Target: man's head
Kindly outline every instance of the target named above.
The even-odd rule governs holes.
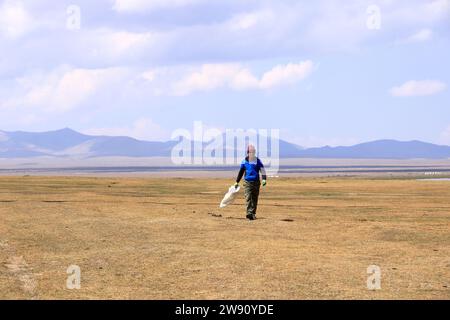
[[[255,145],[249,144],[247,148],[247,155],[249,159],[249,161],[251,161],[255,160],[256,156],[256,148],[253,146]]]

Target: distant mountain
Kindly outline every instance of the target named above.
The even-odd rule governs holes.
[[[419,141],[410,141],[404,142],[393,140],[379,140],[358,144],[353,146],[339,147],[331,147],[327,146],[318,148],[310,148],[299,151],[296,157],[321,158],[343,158],[388,159],[409,159],[416,158],[437,159],[450,158],[450,146],[445,146],[432,144]]]
[[[0,131],[0,158],[25,158],[41,156],[62,157],[96,157],[115,156],[138,157],[167,157],[171,155],[172,148],[178,143],[177,141],[157,142],[144,141],[124,136],[95,136],[82,134],[66,127],[60,130],[36,133],[19,131],[15,132]],[[450,158],[450,147],[417,141],[404,142],[393,140],[380,140],[343,147],[331,147],[305,148],[279,139],[279,150],[281,158],[343,158],[366,159],[410,159],[414,158],[437,159]]]
[[[0,131],[0,158],[30,157],[39,156],[82,156],[89,157],[112,156],[146,157],[159,156],[170,156],[172,147],[177,143],[173,141],[165,142],[155,142],[141,141],[133,138],[122,136],[115,137],[105,136],[92,136],[79,133],[69,128],[65,128],[60,130],[36,133],[18,131],[16,132],[10,132]]]

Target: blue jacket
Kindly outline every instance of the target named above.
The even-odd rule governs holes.
[[[240,169],[236,182],[239,182],[244,174],[245,172],[245,178],[244,176],[245,181],[259,181],[260,177],[259,178],[259,173],[264,167],[263,163],[262,163],[258,157],[255,162],[249,162],[248,157],[246,157],[242,162],[240,166]],[[263,176],[262,177],[264,181],[266,178],[264,170],[263,172]]]

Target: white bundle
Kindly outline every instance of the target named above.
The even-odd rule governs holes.
[[[225,195],[223,199],[220,204],[220,208],[224,208],[225,207],[233,202],[235,198],[237,193],[239,192],[240,188],[238,185],[237,189],[234,185],[230,187],[228,191]]]

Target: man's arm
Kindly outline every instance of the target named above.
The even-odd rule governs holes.
[[[267,177],[265,169],[263,163],[258,159],[260,169],[262,177],[262,185],[264,186],[266,185],[266,181]]]
[[[267,177],[266,172],[264,166],[262,166],[261,169],[262,180],[267,180]]]
[[[236,179],[236,183],[238,184],[242,178],[245,172],[245,167],[241,165],[240,170]]]
[[[267,178],[266,172],[263,164],[261,160],[258,157],[259,167],[261,172],[262,178],[262,180],[266,180]]]

